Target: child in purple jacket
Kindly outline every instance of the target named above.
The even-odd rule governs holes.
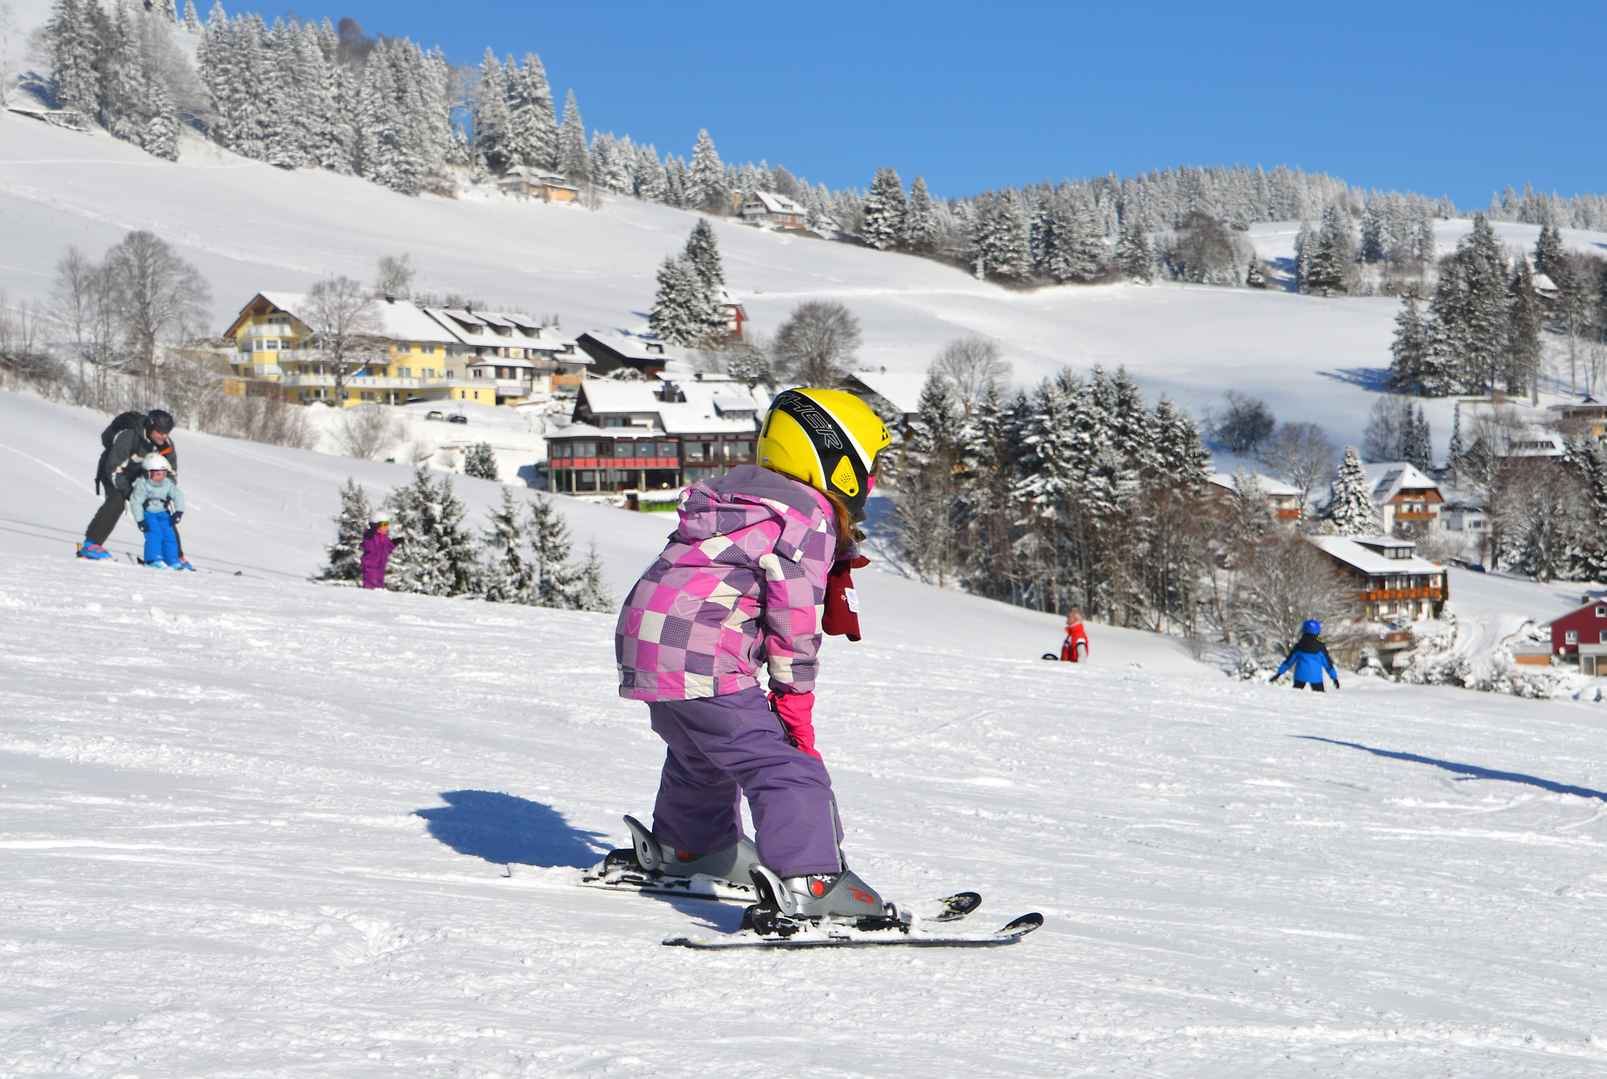
[[[361,561],[362,587],[366,589],[383,589],[385,585],[385,574],[395,543],[389,534],[390,514],[381,512],[372,516],[361,545],[362,553]]]
[[[784,392],[774,401],[757,443],[758,466],[743,466],[686,490],[669,544],[629,592],[615,628],[621,696],[647,702],[653,729],[668,744],[650,837],[637,836],[635,856],[643,869],[673,877],[700,874],[744,882],[751,878],[763,902],[789,916],[882,914],[882,899],[841,862],[842,832],[827,770],[814,746],[813,693],[829,574],[848,555],[874,479],[875,456],[891,442],[885,425],[865,403],[843,391],[804,388]],[[756,844],[741,835],[740,803],[745,794],[753,816]],[[769,696],[759,687],[759,664],[767,666]]]

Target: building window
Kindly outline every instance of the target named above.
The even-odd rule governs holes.
[[[1597,606],[1595,609],[1595,617],[1598,619],[1607,618],[1607,606]]]
[[[1578,632],[1574,630],[1569,630],[1565,632],[1565,644],[1570,645],[1576,645],[1578,642]]]
[[[662,458],[674,457],[676,454],[676,444],[673,442],[657,442],[657,455]]]

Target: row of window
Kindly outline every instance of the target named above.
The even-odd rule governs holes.
[[[1579,631],[1573,630],[1566,630],[1564,637],[1565,643],[1569,645],[1577,645],[1579,642]],[[1607,630],[1599,632],[1598,643],[1607,644]]]
[[[556,441],[550,444],[550,457],[556,459],[606,456],[616,458],[672,458],[677,456],[677,443],[672,441],[622,440],[614,441],[612,446],[592,440]],[[754,453],[753,440],[727,441],[705,440],[690,440],[679,444],[687,464],[705,464],[751,460]]]

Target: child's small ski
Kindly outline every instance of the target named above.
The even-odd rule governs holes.
[[[868,929],[855,925],[828,921],[819,923],[807,921],[792,922],[769,934],[746,930],[720,937],[681,936],[664,939],[663,945],[703,950],[742,949],[788,950],[798,948],[875,947],[903,946],[936,948],[943,947],[996,947],[1017,943],[1042,926],[1044,917],[1038,913],[1029,913],[1015,919],[992,933],[924,932],[909,924],[881,926]]]

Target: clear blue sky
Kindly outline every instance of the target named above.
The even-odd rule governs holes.
[[[1516,5],[1358,0],[1340,4],[1126,2],[1031,3],[1018,0],[780,4],[690,1],[493,3],[483,0],[346,0],[338,10],[265,6],[262,13],[357,18],[365,29],[441,46],[454,63],[477,63],[488,44],[500,55],[538,52],[559,94],[574,88],[586,123],[688,155],[698,128],[707,126],[726,161],[767,159],[832,186],[865,186],[878,165],[895,166],[907,183],[920,173],[937,194],[964,195],[995,186],[1191,164],[1289,164],[1371,186],[1449,195],[1464,207],[1479,208],[1506,183],[1570,193],[1607,190],[1607,138],[1603,138],[1607,13],[1602,4],[1566,0]]]

